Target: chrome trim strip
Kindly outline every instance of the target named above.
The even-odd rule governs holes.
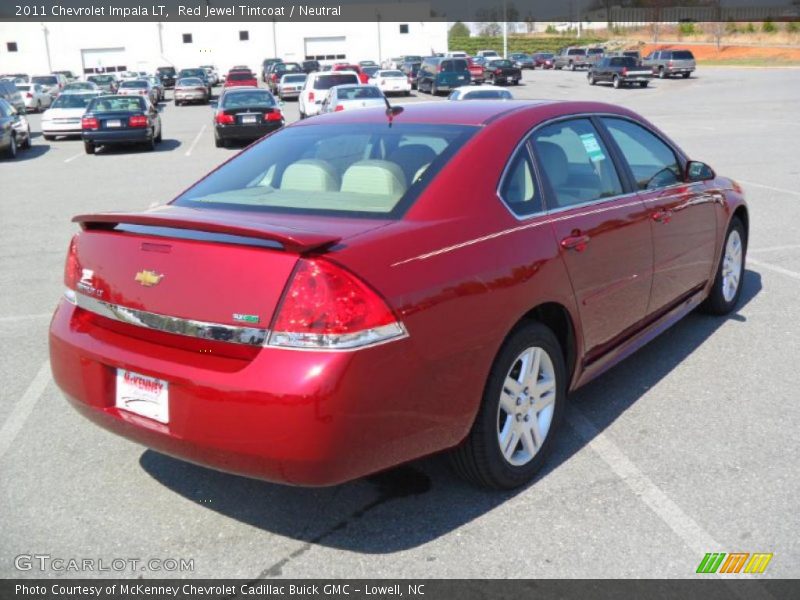
[[[78,307],[98,315],[123,323],[157,331],[193,337],[208,340],[256,346],[263,346],[268,338],[269,330],[261,328],[241,327],[174,317],[159,314],[125,307],[96,299],[81,293],[75,293],[75,303]]]

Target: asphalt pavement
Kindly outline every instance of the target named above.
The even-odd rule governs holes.
[[[478,491],[454,477],[443,457],[433,457],[349,484],[323,489],[291,488],[219,473],[161,455],[95,427],[70,408],[48,375],[47,322],[63,289],[63,264],[76,213],[110,210],[135,210],[165,202],[239,150],[214,148],[210,107],[162,105],[163,142],[155,152],[119,148],[89,157],[78,140],[44,141],[38,115],[31,116],[33,148],[0,163],[0,332],[3,350],[0,373],[0,577],[82,576],[279,577],[692,577],[705,552],[765,552],[775,554],[762,578],[800,576],[800,443],[800,329],[797,300],[800,294],[800,162],[797,151],[800,138],[800,69],[701,68],[692,79],[656,80],[647,90],[588,86],[584,73],[526,71],[523,84],[510,88],[517,98],[591,99],[623,104],[651,119],[691,155],[743,184],[752,217],[749,258],[740,310],[724,320],[694,313],[620,365],[573,395],[560,440],[545,470],[533,485],[510,493]],[[21,570],[15,557],[35,554],[64,559],[191,560],[194,569],[76,572]],[[298,119],[296,102],[285,105],[288,122]],[[422,93],[395,102],[429,101]]]

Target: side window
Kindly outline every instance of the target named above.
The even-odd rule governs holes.
[[[602,118],[603,122],[614,140],[619,147],[634,176],[638,189],[642,190],[655,189],[672,185],[682,181],[682,171],[678,158],[670,147],[655,135],[643,127],[623,119],[609,118]]]
[[[528,216],[543,210],[540,193],[538,192],[527,148],[523,145],[513,157],[505,174],[499,191],[502,198],[513,213],[521,217]]]
[[[572,206],[615,196],[622,194],[622,187],[618,174],[605,145],[589,119],[581,118],[556,123],[543,127],[534,134],[533,141],[534,153],[544,175],[547,179],[554,195],[554,208]]]

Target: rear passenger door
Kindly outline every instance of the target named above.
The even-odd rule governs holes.
[[[653,262],[651,232],[647,212],[641,199],[635,194],[627,194],[615,161],[591,119],[583,117],[568,119],[545,125],[533,132],[532,145],[538,171],[543,177],[547,210],[569,274],[580,315],[584,349],[589,360],[598,356],[614,345],[622,333],[635,327],[645,316],[650,292]]]
[[[648,313],[655,313],[668,307],[694,289],[706,283],[712,275],[716,248],[716,196],[708,191],[708,182],[685,183],[683,174],[684,164],[674,149],[653,132],[642,125],[623,118],[603,117],[601,120],[626,163],[639,194],[649,213],[654,249],[654,264],[653,285]]]

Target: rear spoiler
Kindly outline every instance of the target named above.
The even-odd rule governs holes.
[[[217,234],[223,234],[276,242],[288,251],[302,253],[320,249],[330,246],[341,240],[339,236],[321,233],[304,231],[280,225],[274,225],[266,223],[262,226],[254,223],[236,222],[222,218],[213,211],[199,211],[178,207],[164,206],[149,212],[131,213],[101,213],[77,215],[71,220],[80,224],[83,230],[113,230],[117,225],[124,224],[182,229]]]

